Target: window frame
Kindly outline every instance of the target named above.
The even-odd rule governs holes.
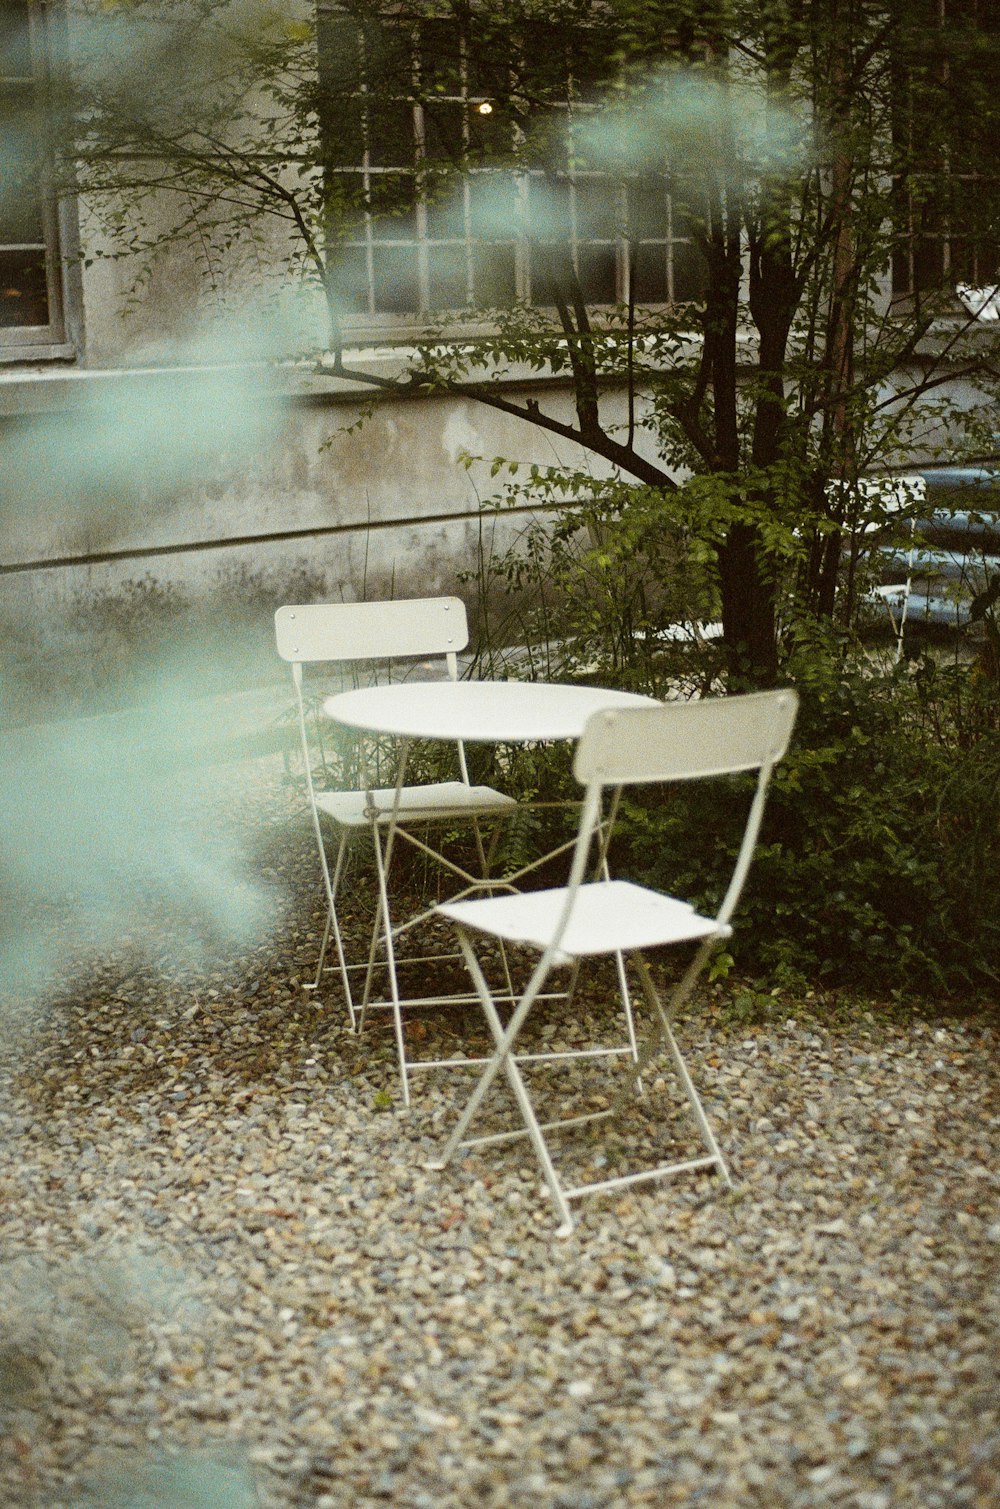
[[[44,324],[0,326],[0,365],[74,358],[80,354],[81,334],[82,283],[79,253],[79,223],[75,196],[58,193],[53,180],[51,161],[43,160],[40,202],[43,241],[27,243],[0,240],[0,250],[37,250],[44,253],[48,319]],[[59,0],[27,0],[32,87],[44,90],[50,78],[52,60],[66,44],[66,19]],[[20,82],[28,76],[10,75],[12,82]]]
[[[359,209],[357,233],[342,235],[340,245],[364,272],[357,279],[358,305],[343,317],[343,330],[353,340],[363,336],[412,335],[445,318],[526,303],[539,310],[552,310],[552,302],[539,291],[544,279],[539,251],[548,244],[568,248],[588,302],[595,312],[629,303],[635,248],[654,254],[662,264],[654,276],[662,285],[662,295],[640,300],[646,307],[664,309],[697,296],[677,294],[677,284],[688,273],[673,248],[692,249],[694,238],[677,227],[675,205],[667,174],[657,175],[663,197],[661,234],[629,236],[624,229],[634,187],[631,178],[616,182],[610,174],[576,168],[572,152],[573,113],[588,113],[587,101],[568,65],[566,97],[549,104],[568,116],[569,136],[566,164],[554,180],[564,186],[567,235],[552,241],[518,232],[509,236],[476,234],[472,196],[476,182],[497,174],[510,182],[517,203],[524,212],[535,184],[552,186],[553,179],[539,166],[466,162],[454,181],[460,186],[455,201],[462,228],[447,237],[433,232],[434,199],[421,189],[421,164],[427,141],[427,124],[417,71],[422,56],[421,15],[387,3],[382,14],[410,33],[405,48],[414,67],[411,92],[397,100],[409,110],[413,144],[412,160],[398,165],[374,163],[360,109],[358,119],[359,163],[327,165],[325,172],[357,180],[365,198],[380,178],[413,179],[412,228],[402,235],[379,234],[379,208]],[[477,297],[477,251],[503,247],[511,258],[512,297],[502,302]],[[434,103],[462,111],[463,153],[470,150],[469,117],[491,97],[474,90],[465,35],[459,38],[461,79],[460,92],[435,95]],[[394,309],[380,300],[375,259],[381,251],[408,258],[407,279],[416,297]],[[452,249],[464,269],[464,298],[459,302],[443,302],[433,298],[430,254],[435,247]],[[585,185],[604,180],[611,186],[615,216],[622,228],[613,235],[590,232],[583,222]],[[613,298],[598,297],[587,291],[584,259],[589,251],[605,263],[597,278],[612,280]],[[357,25],[357,17],[337,0],[320,0],[319,11]],[[362,65],[355,98],[362,103],[372,89]],[[516,129],[511,144],[516,153]]]
[[[934,186],[944,183],[960,197],[966,189],[973,194],[977,184],[998,186],[1000,176],[950,165],[948,144],[944,145],[940,163],[928,155],[927,164],[896,180],[895,191],[901,235],[893,251],[889,273],[891,302],[905,306],[942,294],[954,293],[956,282],[971,282],[975,287],[993,283],[1000,272],[1000,239],[990,242],[982,237],[970,238],[968,225],[956,220],[945,203],[934,204]],[[991,0],[928,0],[928,21],[941,30],[954,21],[971,23],[1000,42],[1000,18],[992,8]],[[911,154],[918,124],[906,62],[900,62],[894,82],[892,136]],[[935,65],[937,85],[946,86],[950,74],[951,62],[945,55]],[[926,57],[931,58],[931,31],[929,25]],[[979,263],[983,258],[993,265],[989,272]],[[930,194],[921,193],[922,185],[930,186]]]

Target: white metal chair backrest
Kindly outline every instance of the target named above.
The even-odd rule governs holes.
[[[762,819],[767,789],[773,767],[787,749],[798,707],[798,696],[791,688],[743,695],[596,712],[588,721],[574,757],[574,775],[587,788],[567,890],[567,901],[550,948],[555,949],[568,922],[594,840],[600,834],[603,788],[716,776],[758,769],[757,786],[734,869],[716,920],[728,925],[748,872]]]
[[[303,664],[324,662],[341,663],[374,662],[428,656],[444,657],[450,679],[457,680],[457,653],[467,646],[469,635],[465,604],[457,596],[354,603],[283,605],[275,613],[276,642],[279,656],[290,663],[296,692],[300,737],[310,798],[319,838],[319,825],[310,764],[303,686]],[[457,751],[462,780],[468,786],[469,776],[464,746],[459,741]]]
[[[281,606],[274,615],[278,654],[292,665],[326,661],[375,661],[412,656],[439,655],[446,657],[452,678],[458,673],[453,657],[468,644],[468,626],[464,602],[455,596],[378,602],[293,605]]]
[[[795,691],[783,689],[743,695],[598,712],[590,718],[577,749],[573,770],[581,784],[619,785],[698,778],[756,769],[776,763],[785,753],[799,704]]]

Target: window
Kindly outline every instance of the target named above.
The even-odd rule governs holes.
[[[53,193],[45,146],[45,90],[53,21],[42,0],[0,0],[0,140],[4,157],[0,167],[0,359],[13,360],[72,354],[67,338],[66,311],[67,278],[63,261],[71,228]]]
[[[909,8],[910,24],[901,30],[900,43],[894,54],[894,146],[897,157],[897,208],[901,233],[892,266],[894,294],[911,296],[964,282],[977,286],[995,284],[1000,276],[1000,168],[995,137],[1000,86],[1000,9],[995,0],[924,0],[923,6]]]
[[[643,176],[624,181],[586,169],[574,152],[574,132],[592,109],[595,87],[612,45],[606,21],[569,28],[534,22],[514,36],[491,16],[490,7],[465,12],[465,21],[380,7],[329,5],[318,12],[321,115],[331,238],[337,238],[337,294],[361,318],[418,316],[473,306],[505,307],[521,300],[543,305],[552,303],[550,270],[569,256],[585,297],[590,303],[611,305],[632,296],[643,304],[696,298],[700,290],[700,260],[678,198],[671,195],[666,177]]]

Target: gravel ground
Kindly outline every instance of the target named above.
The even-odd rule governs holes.
[[[476,1152],[440,1175],[421,1170],[454,1115],[459,1079],[421,1076],[410,1113],[400,1110],[391,1043],[382,1025],[359,1042],[346,1033],[333,987],[322,1002],[304,992],[320,928],[309,829],[274,760],[252,766],[260,871],[292,898],[284,920],[250,956],[189,962],[169,956],[146,964],[128,941],[80,966],[25,1032],[5,1032],[0,1120],[8,1154],[0,1174],[0,1503],[13,1509],[283,1509],[287,1506],[542,1506],[693,1505],[946,1509],[1000,1505],[998,1050],[996,1015],[891,1022],[785,1002],[773,1021],[740,1027],[705,1002],[680,1024],[680,1036],[730,1159],[737,1189],[695,1176],[581,1204],[578,1232],[561,1244],[535,1171],[513,1150]],[[419,1052],[464,1029],[454,1022],[413,1028]],[[619,1137],[648,1138],[648,1121],[624,1122]]]

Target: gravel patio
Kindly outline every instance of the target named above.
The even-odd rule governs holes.
[[[332,1509],[389,1504],[421,1509],[516,1505],[571,1509],[705,1504],[713,1509],[958,1509],[1000,1505],[1000,1033],[996,1015],[881,1018],[782,999],[767,1022],[736,1023],[701,1001],[679,1032],[732,1166],[736,1190],[696,1176],[581,1205],[578,1233],[560,1244],[537,1175],[519,1151],[473,1155],[440,1175],[421,1170],[455,1113],[456,1080],[420,1077],[411,1113],[399,1109],[392,1042],[384,1025],[360,1042],[347,1033],[332,984],[325,1003],[306,993],[322,921],[308,818],[273,756],[252,763],[252,794],[235,815],[253,823],[261,871],[291,899],[273,934],[250,955],[184,963],[164,936],[161,959],[145,964],[129,943],[94,956],[27,1024],[4,1017],[0,1126],[5,1140],[0,1221],[0,1503],[13,1509]]]

